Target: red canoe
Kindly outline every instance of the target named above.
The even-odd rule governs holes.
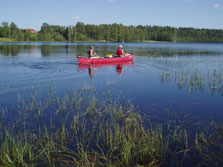
[[[105,63],[105,64],[107,63],[120,62],[133,60],[134,56],[134,54],[129,54],[128,56],[120,57],[115,57],[109,58],[105,57],[104,59],[104,57],[98,58],[90,58],[78,57],[78,59],[81,65],[82,64],[101,64]]]

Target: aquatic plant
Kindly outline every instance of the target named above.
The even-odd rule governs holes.
[[[114,101],[111,97],[110,93],[103,93],[103,100],[99,98],[95,92],[91,90],[74,91],[73,95],[57,96],[50,86],[48,96],[40,100],[38,90],[32,88],[30,102],[26,101],[20,96],[18,96],[18,102],[12,110],[0,109],[1,116],[0,123],[0,166],[84,166],[98,166],[114,166],[118,167],[127,166],[186,166],[186,163],[194,159],[194,155],[199,153],[199,159],[203,160],[207,160],[210,149],[208,145],[203,146],[206,137],[202,137],[201,129],[196,136],[191,134],[184,125],[183,121],[169,120],[161,122],[152,122],[149,117],[145,115],[141,112],[128,100],[121,104],[119,100]],[[217,159],[209,158],[208,160],[209,164]],[[15,119],[9,119],[13,112]]]
[[[209,123],[209,126],[206,126],[206,130],[205,128],[204,131],[201,132],[196,134],[195,145],[196,143],[196,151],[198,152],[200,160],[199,166],[212,166],[214,167],[223,166],[223,158],[222,160],[223,154],[223,126],[215,123],[214,121],[213,121]]]
[[[188,93],[190,94],[194,91],[199,91],[203,93],[209,93],[213,96],[215,92],[217,92],[222,95],[223,91],[223,71],[221,70],[218,71],[214,70],[211,73],[209,69],[207,72],[208,73],[202,73],[197,69],[193,71],[188,70],[184,70],[173,72],[166,71],[161,73],[161,83],[174,81],[177,85],[178,85],[179,89],[187,88],[188,89]]]

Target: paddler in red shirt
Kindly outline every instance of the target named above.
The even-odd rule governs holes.
[[[122,45],[119,45],[119,47],[116,52],[116,56],[117,55],[121,57],[123,54],[124,56],[123,48],[122,50]]]

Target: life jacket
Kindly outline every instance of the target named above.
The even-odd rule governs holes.
[[[117,49],[117,52],[116,53],[118,56],[123,55],[123,50],[121,49]]]

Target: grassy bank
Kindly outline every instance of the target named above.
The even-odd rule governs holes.
[[[15,39],[7,38],[0,38],[0,42],[70,42],[65,40],[66,41],[19,41]],[[112,41],[100,40],[92,40],[80,41],[78,40],[73,42],[86,43],[98,43],[96,42],[103,43],[109,43]],[[136,41],[136,43],[142,43],[140,42],[147,43],[157,43],[161,42],[163,43],[167,43],[167,41],[160,41],[148,40],[144,40],[142,41]],[[116,41],[115,43],[117,43]]]
[[[84,91],[79,92],[75,91],[72,96],[68,95],[61,97],[54,95],[50,88],[48,95],[45,99],[39,99],[38,91],[32,90],[29,103],[19,96],[17,104],[9,110],[5,108],[1,108],[0,113],[0,166],[8,167],[17,166],[65,166],[102,167],[106,166],[110,167],[155,166],[186,166],[190,165],[195,166],[219,166],[223,164],[221,157],[223,156],[223,135],[222,131],[223,127],[213,122],[203,127],[199,126],[195,133],[187,129],[183,121],[179,119],[168,119],[164,121],[152,121],[149,116],[145,115],[138,110],[127,99],[125,103],[119,103],[119,101],[113,101],[110,95],[104,95],[103,101],[97,98],[95,93]]]
[[[0,42],[16,42],[14,39],[6,38],[0,38]]]

